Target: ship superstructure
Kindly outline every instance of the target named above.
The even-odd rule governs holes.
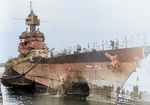
[[[67,54],[69,55],[64,54],[60,56],[53,56],[53,49],[49,50],[49,49],[44,42],[44,34],[39,31],[39,29],[36,30],[36,26],[40,24],[38,19],[32,9],[30,14],[26,20],[26,24],[30,26],[30,31],[27,30],[20,35],[19,38],[21,41],[19,45],[18,50],[21,54],[16,58],[12,58],[6,63],[0,65],[5,67],[5,71],[2,78],[2,84],[16,87],[33,88],[37,91],[50,93],[52,95],[60,95],[68,97],[72,97],[73,96],[89,100],[93,100],[106,103],[116,104],[119,92],[121,88],[130,75],[136,70],[136,68],[140,66],[139,63],[140,60],[145,58],[150,52],[150,47],[141,47],[118,49],[97,51],[95,50],[88,52],[78,53],[81,48],[80,45],[77,50],[74,54]],[[48,53],[52,56],[47,58]]]
[[[26,31],[22,33],[23,34],[19,36],[19,38],[21,41],[19,45],[18,50],[21,54],[23,54],[27,55],[31,53],[31,51],[33,51],[37,52],[37,50],[41,50],[39,51],[43,50],[44,51],[45,49],[48,50],[48,48],[44,42],[45,38],[43,33],[39,31],[39,29],[36,30],[36,25],[37,27],[40,23],[37,17],[33,12],[33,10],[31,10],[31,12],[29,16],[28,15],[28,19],[26,19],[26,25],[29,25],[30,29],[30,32],[28,32],[27,28]]]

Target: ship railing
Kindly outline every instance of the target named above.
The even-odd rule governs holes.
[[[107,42],[107,40],[104,44],[104,42],[100,44],[94,43],[93,44],[91,47],[88,42],[88,46],[87,48],[83,47],[82,47],[79,45],[78,44],[76,48],[74,45],[73,49],[71,46],[66,49],[67,48],[63,48],[65,49],[59,52],[57,51],[53,51],[53,56],[49,56],[51,57],[55,57],[69,55],[73,54],[84,53],[96,51],[112,50],[117,49],[132,48],[137,47],[146,46],[147,43],[144,41],[143,42],[138,40],[125,40],[123,41],[118,42],[116,43],[115,41],[114,45],[110,45],[112,44]]]

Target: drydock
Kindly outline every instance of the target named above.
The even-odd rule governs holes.
[[[27,30],[19,36],[20,42],[18,49],[20,55],[16,58],[9,59],[6,63],[1,63],[0,67],[5,67],[5,71],[2,77],[2,84],[9,86],[13,86],[14,88],[18,88],[33,89],[37,91],[50,93],[52,95],[61,95],[67,97],[75,97],[84,99],[97,101],[106,103],[117,104],[118,93],[125,82],[131,74],[135,71],[137,67],[140,67],[139,61],[147,57],[150,52],[150,47],[147,46],[143,47],[126,48],[120,49],[104,50],[98,51],[94,49],[92,51],[88,52],[79,53],[80,47],[72,54],[66,54],[65,52],[62,54],[58,54],[56,57],[53,52],[54,48],[53,47],[50,51],[48,47],[44,42],[45,40],[44,34],[37,29],[36,28],[40,23],[37,17],[33,12],[32,9],[30,14],[26,20],[26,25],[30,25],[30,31]]]

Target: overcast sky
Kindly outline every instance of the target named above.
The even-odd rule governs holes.
[[[32,0],[32,8],[34,12],[42,22],[41,22],[39,27],[40,31],[45,34],[46,39],[45,41],[49,48],[54,48],[59,51],[61,49],[65,48],[79,44],[85,47],[87,46],[87,42],[91,44],[96,42],[99,44],[103,41],[117,40],[115,39],[123,40],[126,36],[128,40],[132,35],[134,39],[138,34],[142,39],[146,34],[148,39],[150,39],[150,0]],[[10,56],[17,57],[19,53],[18,54],[19,35],[26,29],[25,20],[30,13],[30,0],[0,0],[0,62],[6,62]],[[148,70],[145,70],[145,74],[147,75]],[[47,20],[49,22],[43,22]],[[15,19],[18,18],[19,20]]]

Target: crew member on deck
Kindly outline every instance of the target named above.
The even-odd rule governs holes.
[[[125,36],[124,45],[125,43],[125,48],[127,48],[127,38]]]
[[[104,50],[104,41],[102,41],[102,50]]]
[[[113,50],[114,48],[114,43],[115,45],[114,40],[113,42],[111,39],[110,44],[111,42],[110,47],[112,47]]]
[[[119,47],[119,43],[118,39],[116,39],[115,48],[118,49]]]
[[[105,48],[108,50],[109,45],[107,41],[105,43]]]

